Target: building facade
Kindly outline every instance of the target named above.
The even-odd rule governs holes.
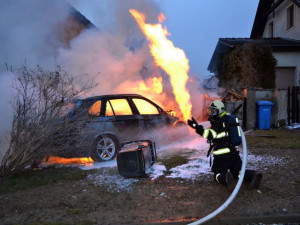
[[[290,86],[300,86],[300,0],[260,0],[257,10],[251,33],[250,38],[220,38],[218,42],[209,64],[208,69],[211,73],[217,74],[221,71],[218,71],[223,62],[223,58],[233,50],[237,46],[249,43],[257,43],[270,46],[273,54],[277,61],[276,69],[276,80],[275,84],[277,89],[286,88]]]
[[[271,38],[279,38],[300,41],[300,0],[260,0],[251,34],[250,38],[252,39]],[[296,48],[285,49],[280,51],[273,51],[273,56],[277,59],[276,74],[276,88],[286,88],[289,86],[300,86],[300,50]]]

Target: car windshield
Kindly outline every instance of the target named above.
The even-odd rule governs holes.
[[[82,101],[80,100],[76,100],[78,101],[68,103],[61,108],[60,111],[59,115],[62,117],[72,113],[73,112],[82,104]]]

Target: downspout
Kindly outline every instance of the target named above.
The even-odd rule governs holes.
[[[241,173],[239,179],[235,188],[232,193],[226,201],[216,210],[215,211],[199,220],[189,224],[190,225],[198,225],[208,221],[215,217],[229,206],[229,204],[233,201],[241,187],[244,177],[247,161],[247,149],[245,137],[244,133],[241,128],[242,139],[243,155],[243,156]]]

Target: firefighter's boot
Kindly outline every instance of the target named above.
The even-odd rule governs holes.
[[[232,192],[234,188],[234,184],[233,175],[232,176],[231,172],[227,172],[226,175],[226,182],[227,188],[229,192]]]
[[[262,178],[262,174],[258,172],[254,172],[251,182],[251,186],[256,189],[258,189],[260,185]]]

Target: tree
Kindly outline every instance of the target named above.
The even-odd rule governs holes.
[[[222,73],[218,76],[219,80],[219,85],[228,89],[234,88],[238,90],[242,88],[254,87],[269,88],[275,88],[275,66],[277,62],[272,54],[271,47],[255,43],[249,43],[241,46],[237,46],[234,50],[224,57],[221,72]]]
[[[11,71],[14,77],[14,88],[17,94],[14,98],[13,107],[14,112],[9,147],[1,163],[0,172],[0,176],[7,176],[18,172],[27,167],[39,163],[44,156],[56,150],[50,147],[57,139],[57,134],[65,134],[72,130],[70,127],[67,127],[65,122],[55,123],[67,104],[72,102],[81,95],[95,86],[92,80],[78,80],[57,66],[54,71],[47,71],[38,66],[36,69],[31,69],[26,66],[24,66],[19,69]]]

